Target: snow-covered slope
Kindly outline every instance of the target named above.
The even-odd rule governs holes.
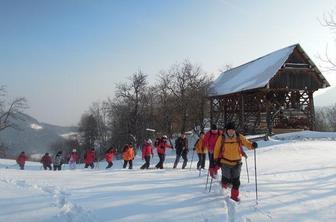
[[[61,138],[60,135],[71,132],[77,129],[73,127],[66,127],[56,126],[44,123],[40,123],[39,121],[28,115],[22,113],[18,113],[16,119],[11,118],[10,121],[15,124],[15,128],[8,128],[0,132],[0,142],[4,143],[8,148],[7,155],[16,155],[23,150],[30,154],[39,153],[43,153],[49,151],[50,145]]]
[[[133,170],[121,169],[122,162],[116,160],[112,169],[106,171],[104,162],[99,163],[99,168],[92,170],[82,168],[72,171],[66,165],[64,171],[57,172],[40,170],[40,165],[36,163],[29,163],[26,170],[22,171],[18,170],[13,161],[5,160],[0,160],[0,221],[51,222],[71,221],[76,222],[110,222],[187,221],[198,222],[240,221],[244,222],[259,221],[277,221],[281,222],[304,221],[318,221],[331,222],[336,220],[336,133],[321,133],[308,131],[277,136],[266,142],[260,142],[261,147],[257,151],[258,205],[255,198],[254,165],[253,151],[248,151],[249,158],[247,160],[250,184],[248,180],[245,162],[242,168],[240,196],[242,200],[240,204],[235,204],[220,192],[218,182],[213,183],[212,192],[205,191],[206,172],[202,172],[201,177],[195,167],[195,159],[191,171],[188,163],[188,169],[171,169],[175,154],[169,150],[165,165],[166,169],[160,170],[138,170],[143,161],[138,156],[135,161],[135,166]],[[159,159],[155,156],[151,163],[152,167]],[[192,152],[188,155],[191,160]]]

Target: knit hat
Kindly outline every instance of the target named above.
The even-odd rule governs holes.
[[[217,125],[216,124],[212,124],[211,126],[211,130],[217,130]]]
[[[235,126],[234,122],[230,122],[226,124],[226,130],[232,129],[235,130]]]

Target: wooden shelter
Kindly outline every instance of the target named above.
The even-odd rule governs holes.
[[[307,129],[314,130],[315,120],[313,94],[316,90],[330,86],[328,82],[324,77],[316,66],[303,50],[299,44],[296,44],[291,46],[281,49],[259,58],[250,62],[224,72],[210,85],[208,94],[211,104],[211,114],[210,112],[211,123],[215,123],[224,128],[225,124],[229,122],[235,122],[237,127],[241,132],[253,134],[266,132],[270,134],[277,131],[290,131],[300,129]]]

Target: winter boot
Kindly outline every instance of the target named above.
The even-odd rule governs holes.
[[[232,188],[231,191],[231,199],[237,202],[238,202],[241,200],[238,198],[239,194],[239,190],[234,188]]]

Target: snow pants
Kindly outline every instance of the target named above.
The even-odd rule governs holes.
[[[188,161],[187,155],[188,153],[186,150],[184,151],[180,154],[176,154],[176,158],[174,163],[174,167],[172,168],[176,168],[180,160],[180,159],[182,155],[183,161],[182,168],[183,170],[186,166]]]
[[[59,170],[59,172],[62,168],[62,166],[60,165],[53,165],[53,167],[54,171]]]
[[[20,170],[24,170],[24,164],[19,164]]]
[[[133,162],[132,160],[124,160],[123,168],[127,168],[126,167],[129,162],[129,169],[132,169],[133,167],[132,161]]]
[[[89,163],[91,164],[87,163],[86,163],[84,167],[84,168],[88,168],[90,166],[92,170],[94,167],[94,163]]]
[[[107,163],[109,164],[106,166],[106,169],[111,168],[113,166],[113,162],[112,161]]]
[[[214,163],[214,154],[209,152],[208,151],[209,163],[209,168],[214,168],[215,164]]]
[[[205,167],[205,162],[206,154],[204,153],[198,153],[197,156],[198,154],[199,161],[197,163],[197,169],[201,168],[204,169]]]
[[[145,159],[145,163],[139,168],[141,169],[148,169],[150,165],[150,156],[145,156],[144,159]]]
[[[52,169],[51,165],[43,165],[44,170],[48,170],[46,169],[52,170]]]
[[[70,161],[69,164],[69,168],[72,169],[76,169],[76,162],[72,161],[74,162]]]
[[[156,164],[156,168],[163,169],[163,164],[165,160],[165,154],[158,154],[159,158],[159,161],[157,165]]]
[[[233,166],[224,164],[223,163],[221,167],[222,175],[222,184],[232,184],[232,186],[233,188],[238,190],[240,185],[240,176],[242,163],[240,162],[237,163],[237,164]]]

